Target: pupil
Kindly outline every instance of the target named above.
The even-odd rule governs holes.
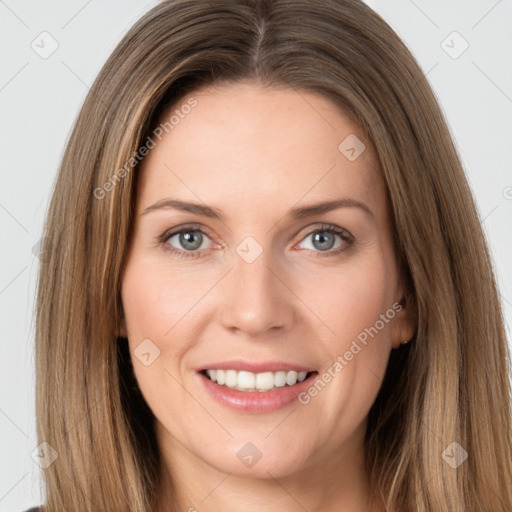
[[[193,231],[185,232],[180,235],[180,242],[184,248],[191,250],[196,249],[201,245],[201,237],[200,233]],[[192,235],[191,233],[196,233]],[[196,242],[199,240],[199,243]]]
[[[334,243],[334,238],[333,234],[325,231],[321,232],[319,232],[315,234],[314,239],[314,243],[319,241],[320,247],[316,247],[319,249],[324,249],[329,250],[327,249],[333,248],[332,247]],[[328,233],[326,237],[325,233]],[[329,243],[329,239],[330,237],[330,241]]]

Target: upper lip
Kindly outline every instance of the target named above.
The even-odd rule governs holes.
[[[233,360],[229,361],[212,362],[201,366],[197,371],[203,371],[209,369],[220,369],[227,370],[231,369],[239,371],[248,371],[254,373],[258,373],[284,371],[310,372],[315,371],[313,368],[297,364],[281,361],[271,361],[255,362],[240,360]]]

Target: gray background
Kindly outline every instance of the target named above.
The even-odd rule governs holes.
[[[0,69],[0,140],[2,151],[2,185],[0,189],[0,232],[2,248],[0,271],[1,344],[0,373],[2,380],[0,399],[0,511],[20,511],[41,502],[39,487],[41,469],[30,456],[36,447],[34,407],[33,302],[38,262],[33,250],[41,235],[42,223],[59,162],[73,122],[89,88],[104,62],[127,29],[156,2],[130,0],[102,2],[98,0],[48,1],[43,2],[0,0],[0,44],[2,49]],[[483,226],[488,237],[498,278],[509,334],[512,323],[512,267],[512,240],[510,233],[512,214],[512,125],[512,0],[434,0],[368,0],[368,4],[383,16],[405,41],[428,76],[448,120],[478,204]],[[51,49],[54,39],[59,46],[50,56],[40,54]],[[52,36],[39,36],[44,30]]]

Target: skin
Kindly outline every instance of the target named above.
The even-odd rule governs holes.
[[[170,494],[173,486],[179,510],[223,511],[320,511],[340,510],[340,502],[345,512],[381,510],[378,504],[369,506],[370,489],[363,470],[363,442],[368,412],[381,385],[391,349],[414,334],[413,316],[405,303],[392,245],[392,229],[384,184],[372,147],[343,111],[321,95],[310,92],[267,88],[253,81],[234,85],[203,88],[182,99],[182,106],[193,96],[198,104],[148,153],[141,166],[137,194],[134,233],[122,279],[123,325],[121,335],[128,337],[136,378],[145,399],[156,417],[156,432],[164,463],[158,510],[174,510]],[[306,406],[296,401],[279,410],[265,413],[241,413],[216,402],[204,388],[195,370],[208,362],[241,358],[253,361],[279,360],[312,367],[322,375],[348,350],[356,337],[399,302],[402,308]],[[178,257],[164,248],[168,245],[187,253],[178,236],[163,242],[159,239],[166,231],[193,223],[204,232],[200,258]],[[339,198],[348,198],[365,203],[374,215],[356,207],[345,207],[298,220],[286,217],[291,208]],[[142,213],[149,206],[168,197],[205,204],[222,211],[223,221],[168,208]],[[312,238],[323,222],[346,229],[355,239],[351,245],[336,235],[333,248],[325,250]],[[349,134],[355,134],[367,148],[352,162],[337,147]],[[256,260],[248,264],[235,249],[250,234],[264,250]],[[132,352],[147,338],[161,354],[147,367]],[[251,468],[242,464],[236,453],[249,441],[263,454]],[[345,251],[334,254],[344,243]]]

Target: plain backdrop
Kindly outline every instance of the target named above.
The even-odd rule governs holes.
[[[42,470],[31,457],[36,447],[34,403],[34,331],[33,308],[38,259],[35,255],[50,194],[61,157],[73,123],[89,88],[106,59],[129,27],[156,2],[140,0],[74,0],[70,1],[0,0],[0,112],[1,162],[0,214],[1,258],[0,272],[1,344],[0,373],[2,381],[0,391],[0,511],[18,512],[41,503],[40,484]],[[386,19],[413,52],[431,83],[446,116],[476,198],[483,227],[488,237],[498,279],[509,333],[512,322],[512,244],[511,231],[512,209],[512,30],[512,2],[508,0],[367,0],[369,4]]]

